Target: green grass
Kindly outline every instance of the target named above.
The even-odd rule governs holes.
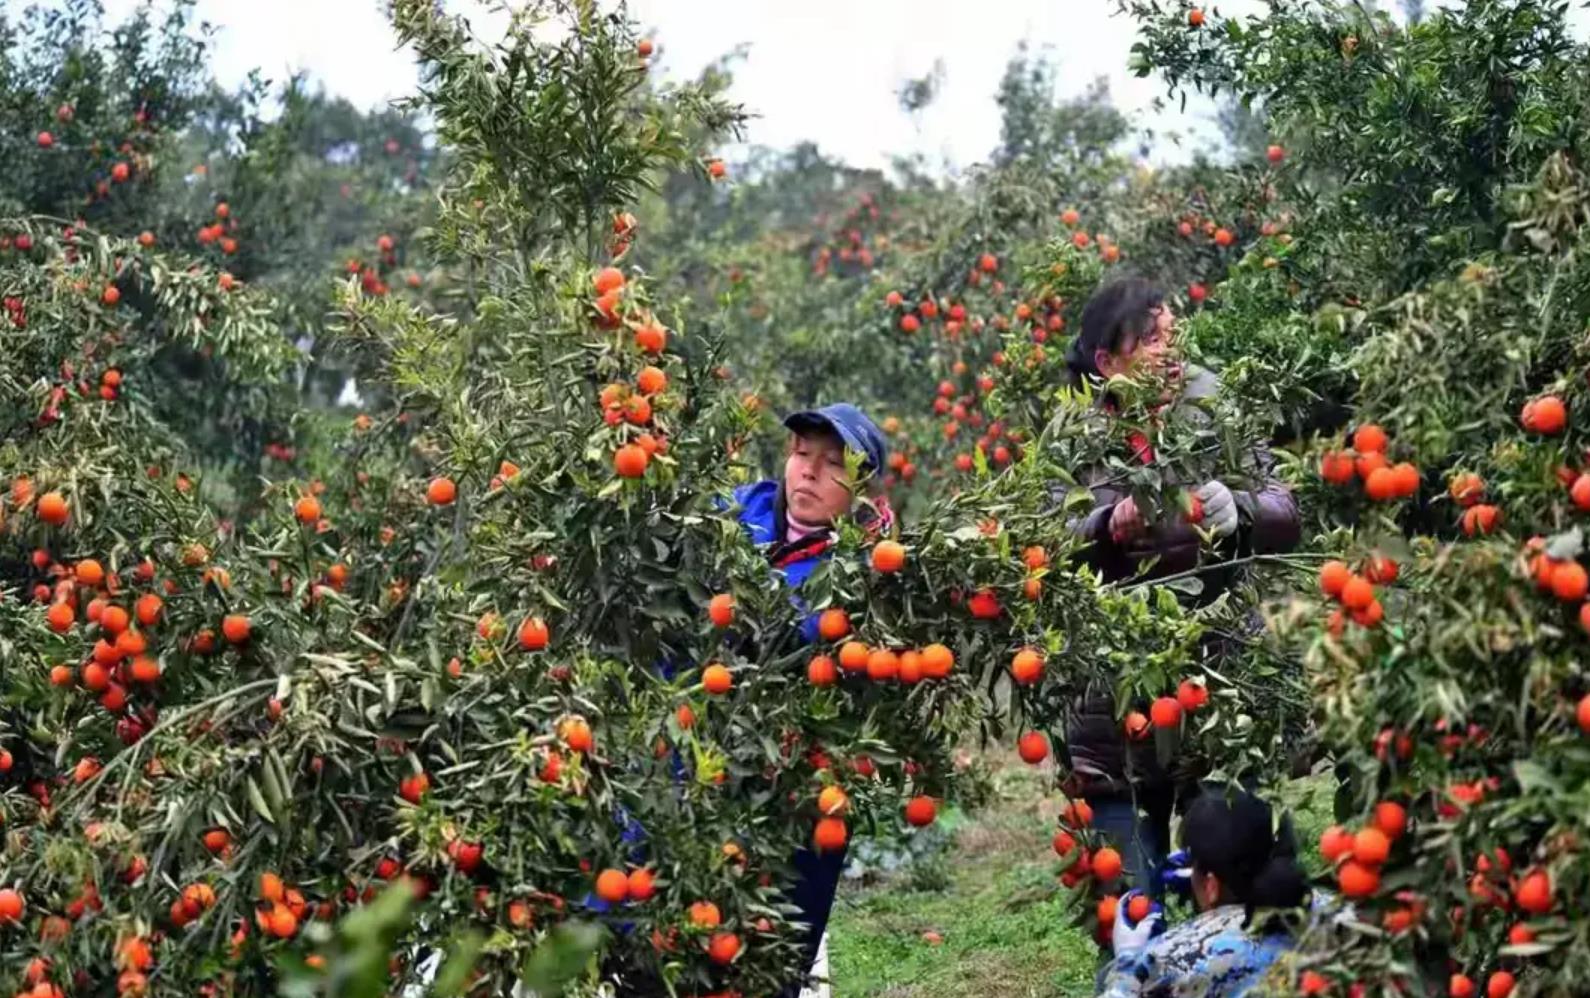
[[[1083,932],[1071,925],[1066,894],[1056,885],[1054,857],[1049,846],[1058,804],[1045,790],[1054,782],[1047,769],[1005,767],[995,770],[996,794],[986,807],[963,821],[950,851],[936,870],[894,873],[867,886],[843,885],[830,924],[830,968],[834,998],[971,998],[975,996],[1092,996],[1097,949]],[[942,890],[913,890],[913,884],[941,873],[946,882]],[[929,931],[942,935],[937,945],[922,938]]]
[[[1093,995],[1098,947],[1071,922],[1068,893],[1059,887],[1050,841],[1060,803],[1050,768],[999,762],[1013,753],[992,754],[994,793],[986,806],[970,815],[946,814],[955,841],[939,860],[881,876],[863,885],[843,883],[830,923],[829,968],[834,998],[977,998],[984,996],[1076,998]],[[1325,774],[1289,783],[1273,799],[1293,812],[1303,861],[1312,874],[1324,869],[1316,851],[1319,832],[1328,824],[1334,780]],[[923,938],[930,931],[943,939],[936,944]]]

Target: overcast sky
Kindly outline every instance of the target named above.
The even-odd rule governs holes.
[[[755,114],[747,138],[754,143],[782,148],[807,139],[856,166],[886,166],[894,154],[917,152],[960,168],[984,159],[996,142],[1000,119],[993,98],[1003,68],[1021,41],[1057,57],[1060,93],[1079,94],[1096,76],[1107,78],[1117,104],[1157,130],[1189,132],[1207,144],[1214,134],[1209,104],[1189,104],[1188,114],[1149,115],[1148,107],[1164,90],[1158,79],[1136,80],[1124,69],[1134,32],[1130,21],[1115,15],[1111,0],[629,0],[630,14],[651,32],[659,47],[653,70],[673,79],[693,77],[704,65],[745,43],[748,56],[736,65],[733,96]],[[331,91],[367,108],[411,92],[417,78],[409,54],[396,48],[378,0],[198,0],[198,15],[218,27],[215,67],[223,82],[235,83],[256,65],[276,80],[303,69]],[[943,87],[933,105],[915,122],[899,110],[895,94],[904,81],[927,74],[939,58],[945,65]],[[470,15],[483,37],[497,37],[502,23],[480,0],[443,0],[449,10]],[[1217,6],[1227,16],[1257,8],[1259,0],[1226,0]],[[119,20],[138,0],[104,0],[110,17]],[[1161,142],[1155,158],[1180,159],[1173,148]]]

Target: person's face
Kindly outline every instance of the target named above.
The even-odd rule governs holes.
[[[845,449],[841,440],[830,434],[812,433],[793,436],[784,471],[784,488],[788,512],[794,519],[811,524],[830,524],[849,510],[853,497],[846,483]]]
[[[1138,337],[1130,337],[1122,343],[1120,352],[1112,353],[1101,348],[1095,353],[1095,364],[1101,375],[1107,379],[1119,375],[1129,375],[1138,370],[1161,371],[1169,367],[1174,355],[1174,331],[1175,315],[1168,304],[1161,304],[1151,314],[1153,321],[1147,332]]]

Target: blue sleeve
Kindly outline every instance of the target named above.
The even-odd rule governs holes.
[[[803,613],[799,629],[803,642],[807,644],[815,644],[820,638],[818,627],[819,615],[807,611],[804,602],[797,597],[793,597],[794,602]]]

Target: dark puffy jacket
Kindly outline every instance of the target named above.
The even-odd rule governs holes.
[[[1142,787],[1164,786],[1189,774],[1166,773],[1158,764],[1152,739],[1132,746],[1130,752],[1116,715],[1110,683],[1084,691],[1066,721],[1066,742],[1076,793],[1120,793],[1133,784]],[[1194,527],[1181,521],[1150,526],[1140,537],[1120,545],[1110,537],[1109,522],[1116,505],[1128,495],[1126,490],[1109,483],[1103,469],[1083,478],[1093,496],[1094,508],[1076,524],[1077,531],[1092,542],[1082,557],[1110,582],[1139,578],[1149,581],[1197,568],[1209,552]],[[1287,487],[1269,478],[1272,464],[1268,449],[1261,444],[1251,448],[1251,467],[1242,470],[1265,485],[1256,490],[1232,490],[1239,513],[1239,530],[1215,551],[1220,559],[1290,551],[1300,542],[1300,524],[1295,500]],[[1205,369],[1190,367],[1181,396],[1182,403],[1211,398],[1218,389],[1218,379]],[[1209,603],[1230,587],[1237,575],[1234,569],[1213,569],[1198,576],[1204,587],[1194,602]],[[1206,418],[1200,408],[1188,407],[1193,418]],[[1188,483],[1179,483],[1193,488],[1204,483]]]

